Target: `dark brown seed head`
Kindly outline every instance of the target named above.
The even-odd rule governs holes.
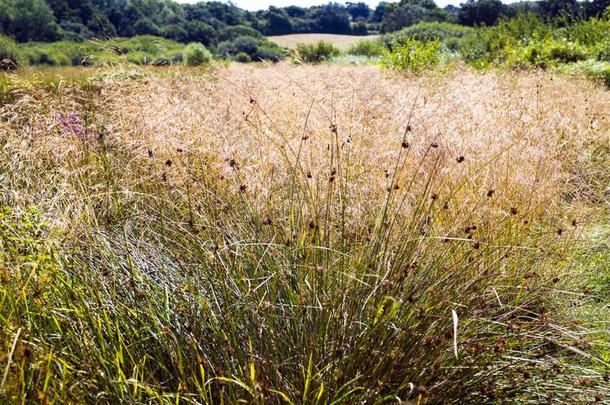
[[[494,195],[495,191],[496,190],[491,189],[487,191],[487,197],[492,197]]]
[[[473,248],[475,249],[479,249],[480,247],[480,242],[478,241],[474,241],[472,244]]]
[[[148,149],[147,152],[148,152],[148,156],[149,158],[153,158],[153,153],[152,149]]]
[[[401,145],[402,147],[402,148],[406,149],[410,147],[410,146],[409,142],[405,141],[403,141]]]
[[[306,175],[307,178],[312,178],[312,174],[309,170]]]
[[[433,193],[431,196],[431,199],[434,201],[438,200],[439,196],[437,193]]]
[[[562,236],[562,235],[564,231],[562,228],[558,228],[557,231],[556,230],[558,236]]]
[[[394,189],[396,190],[400,189],[400,186],[398,184],[394,184]]]
[[[518,211],[516,207],[511,207],[510,212],[513,215],[517,215]]]
[[[573,219],[571,225],[574,227],[578,226],[577,225],[577,220],[575,219]]]
[[[167,167],[168,165],[168,167],[172,165],[172,161],[173,160],[169,159],[168,160],[167,159],[165,163]]]
[[[455,160],[459,163],[460,163],[464,162],[465,158],[464,156],[460,156]]]
[[[242,184],[241,186],[240,184],[239,191],[242,193],[246,191],[247,187],[246,185]]]
[[[175,150],[179,153],[182,153],[183,151],[183,149],[182,148],[178,148]]]
[[[407,125],[406,130],[406,132],[411,132],[412,130],[412,129],[411,125]]]
[[[449,208],[449,204],[446,200],[443,205],[443,209],[448,210]]]
[[[436,142],[434,142],[430,144],[431,148],[438,148],[439,146],[440,145]]]

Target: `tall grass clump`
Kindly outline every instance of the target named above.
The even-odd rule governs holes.
[[[570,337],[547,341],[554,311],[552,295],[565,278],[566,256],[578,237],[588,183],[575,169],[589,159],[588,149],[608,133],[610,122],[591,119],[606,111],[608,93],[585,84],[534,74],[462,72],[432,79],[389,76],[372,67],[278,65],[253,70],[234,63],[226,69],[194,75],[148,75],[142,80],[110,76],[95,88],[66,83],[50,92],[23,82],[13,101],[1,107],[0,141],[0,396],[5,402],[60,401],[64,402],[193,403],[280,402],[295,403],[365,403],[379,401],[478,403],[528,394],[520,368],[532,361],[550,363]],[[556,398],[566,398],[570,389],[557,389]],[[595,386],[582,390],[589,399]]]

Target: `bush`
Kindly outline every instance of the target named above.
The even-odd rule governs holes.
[[[337,56],[342,52],[331,43],[324,41],[318,41],[317,43],[309,44],[301,43],[297,44],[296,52],[299,60],[308,63],[319,63],[330,59],[335,56]]]
[[[443,22],[420,22],[418,23],[391,34],[388,34],[383,37],[384,42],[389,46],[394,43],[403,41],[407,38],[415,39],[419,41],[433,41],[438,40],[442,42],[448,41],[450,39],[461,38],[467,34],[473,32],[473,28],[465,27],[460,25]]]
[[[377,57],[382,55],[385,48],[380,41],[376,40],[361,40],[355,44],[350,47],[347,53],[350,55],[364,56],[371,57]]]
[[[212,59],[211,53],[200,43],[192,43],[187,45],[184,51],[183,56],[185,65],[190,66],[196,66],[209,63]]]
[[[5,36],[0,35],[0,70],[6,70],[16,68],[20,63],[20,57],[16,43],[11,39]]]
[[[255,53],[252,57],[253,60],[269,61],[274,62],[278,62],[284,58],[284,51],[280,48],[274,45],[270,45],[266,44],[258,47]]]
[[[439,53],[440,49],[440,41],[423,42],[412,39],[407,39],[402,42],[392,44],[392,51],[385,51],[381,62],[382,68],[392,70],[403,72],[409,72],[415,74],[419,74],[425,70],[432,68],[438,65],[440,61]]]
[[[225,41],[219,44],[217,48],[217,53],[223,57],[229,59],[237,59],[238,55],[243,54],[247,55],[251,61],[269,60],[270,61],[276,62],[282,59],[284,55],[283,50],[275,44],[263,38],[258,38],[250,36],[241,36],[232,41]],[[239,57],[241,61],[246,61],[243,55]]]
[[[238,62],[243,63],[248,63],[252,61],[251,57],[246,53],[244,52],[240,52],[235,56],[235,60]]]

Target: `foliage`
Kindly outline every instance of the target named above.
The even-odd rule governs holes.
[[[393,43],[399,43],[409,38],[424,42],[437,40],[443,43],[448,49],[453,50],[459,48],[459,43],[460,39],[474,30],[472,28],[445,22],[421,22],[393,33],[384,35],[383,41],[387,47],[391,47]]]
[[[385,69],[401,72],[406,72],[414,74],[420,74],[424,71],[438,65],[440,61],[440,42],[436,40],[434,41],[423,42],[409,38],[404,39],[406,40],[392,44],[391,50],[385,51],[380,65]]]
[[[244,35],[236,38],[232,41],[226,41],[219,44],[217,48],[217,53],[227,59],[235,59],[240,54],[245,54],[253,61],[257,61],[266,60],[276,62],[280,60],[284,57],[284,51],[274,43],[264,38]],[[246,60],[241,56],[241,61]]]
[[[386,33],[396,31],[423,21],[435,21],[440,22],[453,20],[451,16],[448,12],[437,7],[433,1],[403,1],[396,5],[390,5],[384,9],[384,14],[380,31]]]
[[[458,23],[469,26],[482,25],[490,26],[494,25],[502,18],[508,15],[508,8],[499,0],[469,0],[460,7],[458,14]]]
[[[378,57],[382,55],[385,49],[382,43],[378,40],[362,40],[352,45],[348,50],[346,54],[352,55],[372,57]]]
[[[191,43],[184,48],[183,59],[185,65],[190,66],[196,66],[210,63],[212,59],[212,55],[204,45],[200,43]]]
[[[57,40],[59,36],[59,27],[56,22],[53,13],[51,9],[45,0],[3,0],[0,4],[0,32],[12,37],[20,42],[31,41]]]
[[[15,42],[11,39],[7,37],[0,34],[0,70],[12,69],[17,67],[20,63],[21,59],[18,48]]]
[[[326,41],[321,40],[317,42],[309,44],[301,43],[296,45],[296,55],[298,60],[307,63],[318,63],[329,60],[333,57],[337,56],[342,52],[331,43]]]

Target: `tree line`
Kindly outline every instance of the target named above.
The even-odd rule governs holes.
[[[36,41],[47,42],[62,40],[80,41],[91,38],[130,37],[138,35],[154,35],[185,43],[190,42],[200,42],[207,46],[213,46],[240,36],[282,35],[296,33],[327,33],[360,35],[379,32],[385,33],[399,30],[422,21],[451,22],[469,26],[494,25],[501,19],[523,13],[533,13],[546,20],[561,18],[572,20],[597,16],[610,4],[610,0],[594,0],[590,1],[564,0],[523,1],[506,5],[499,0],[468,0],[459,6],[438,7],[433,0],[401,0],[397,2],[382,2],[373,8],[362,2],[333,3],[310,7],[270,7],[266,10],[252,12],[241,9],[232,4],[214,1],[191,4],[180,4],[171,0],[1,0],[0,5],[0,32],[20,42]]]

